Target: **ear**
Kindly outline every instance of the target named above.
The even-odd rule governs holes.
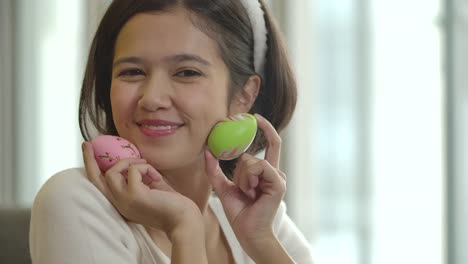
[[[245,113],[249,111],[252,107],[258,95],[260,88],[261,82],[261,78],[257,75],[251,75],[247,81],[242,89],[236,93],[230,103],[229,112],[229,116],[237,113]]]

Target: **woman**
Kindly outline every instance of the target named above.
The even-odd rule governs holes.
[[[281,141],[277,132],[284,128],[291,118],[296,103],[296,89],[283,44],[273,20],[264,3],[256,0],[188,0],[184,1],[142,0],[114,0],[104,16],[92,44],[82,88],[80,103],[80,128],[85,139],[90,141],[92,132],[122,136],[138,146],[143,159],[123,159],[103,175],[98,168],[90,142],[82,143],[85,168],[65,170],[50,178],[37,195],[32,212],[30,240],[33,263],[253,263],[311,263],[311,253],[306,241],[286,214],[282,200],[286,190],[286,175],[279,169]],[[206,140],[213,125],[227,116],[245,112],[255,113],[260,131],[250,149],[235,161],[220,163],[206,148]],[[266,147],[265,160],[253,156]],[[151,182],[142,181],[143,177],[152,178]]]

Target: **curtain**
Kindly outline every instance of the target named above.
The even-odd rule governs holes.
[[[446,43],[445,50],[447,58],[445,62],[447,78],[447,122],[449,129],[447,135],[448,155],[447,159],[448,179],[447,187],[448,209],[448,219],[447,223],[448,239],[448,263],[468,263],[468,253],[466,249],[468,242],[468,207],[466,206],[468,199],[467,188],[468,190],[468,164],[467,160],[468,154],[468,139],[466,135],[468,134],[468,88],[467,90],[468,78],[467,70],[468,62],[468,33],[467,29],[468,21],[468,1],[464,0],[445,1],[446,17]]]
[[[12,7],[12,0],[5,0],[0,2],[0,31],[2,35],[0,39],[0,115],[0,205],[7,206],[11,206],[14,204],[15,190],[14,186],[15,180],[13,167],[15,150],[12,138],[14,134],[13,97],[13,58],[12,54],[13,46],[13,17],[11,13]]]

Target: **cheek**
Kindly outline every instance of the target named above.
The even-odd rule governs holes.
[[[201,118],[209,120],[216,119],[220,117],[224,118],[227,112],[227,96],[225,92],[221,90],[216,87],[209,87],[209,89],[205,89],[194,92],[189,95],[183,97],[187,99],[183,104],[190,108],[192,113],[197,113]]]
[[[131,112],[132,105],[134,105],[134,97],[129,91],[131,90],[126,89],[120,85],[116,84],[112,84],[110,91],[110,96],[112,112],[113,117],[115,124],[118,128],[127,122],[128,116]]]

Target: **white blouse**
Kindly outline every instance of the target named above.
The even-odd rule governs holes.
[[[36,196],[32,209],[30,231],[30,247],[32,262],[36,264],[61,264],[65,263],[74,264],[95,264],[102,263],[125,264],[133,263],[146,264],[169,264],[170,260],[156,245],[142,225],[126,222],[118,212],[99,190],[87,179],[83,168],[63,170],[50,178],[44,185]],[[281,243],[296,263],[305,264],[312,263],[312,256],[310,247],[307,241],[287,215],[285,204],[282,203],[275,218],[274,227],[275,232]],[[236,238],[229,224],[220,201],[216,196],[212,196],[209,201],[209,205],[214,212],[226,237],[236,263],[240,264],[249,263],[254,263],[243,250]]]

